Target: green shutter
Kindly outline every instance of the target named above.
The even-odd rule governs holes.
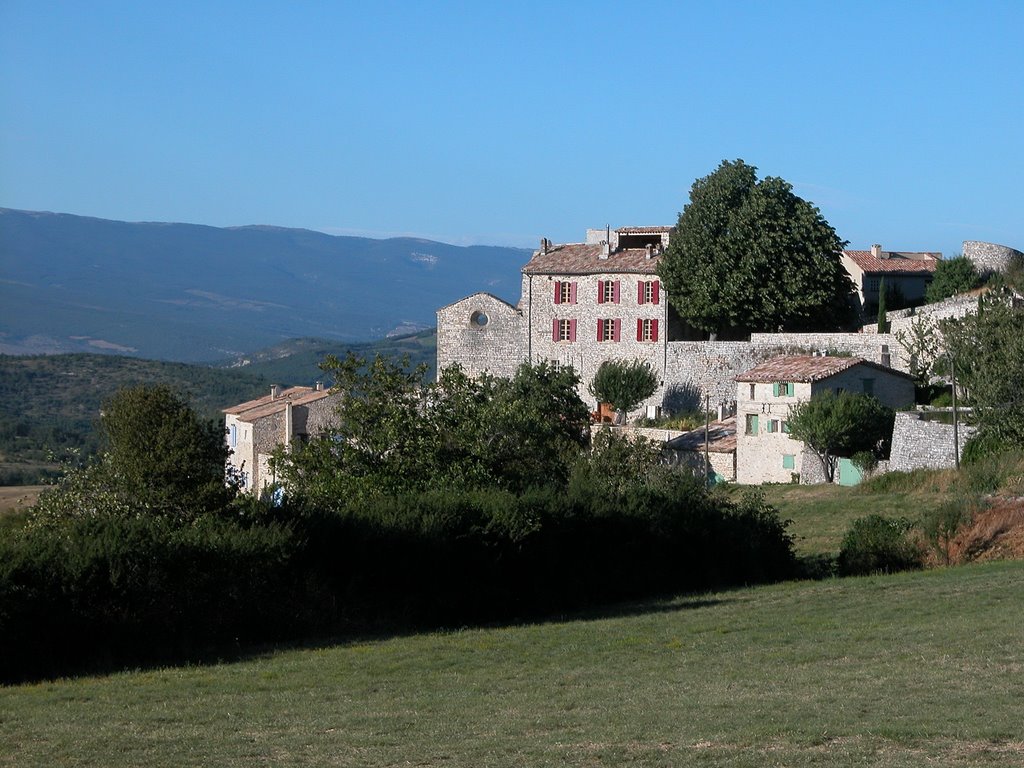
[[[795,456],[791,454],[783,454],[782,459],[782,465],[784,469],[795,469]]]
[[[780,385],[778,382],[774,382],[776,383],[773,383],[773,396],[778,397],[780,393]]]

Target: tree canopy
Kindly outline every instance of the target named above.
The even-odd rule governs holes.
[[[790,411],[789,422],[790,433],[793,438],[805,442],[819,457],[829,482],[833,482],[839,457],[850,457],[859,452],[886,453],[892,438],[895,415],[893,410],[871,396],[859,393],[843,392],[836,396],[830,389],[813,396],[810,400],[794,405]]]
[[[978,287],[983,282],[973,262],[965,256],[957,256],[952,258],[939,261],[937,265],[933,278],[926,291],[926,302],[934,303]]]
[[[626,413],[634,409],[657,390],[658,379],[654,369],[646,362],[638,359],[633,361],[605,360],[599,367],[588,390],[600,401],[609,403],[618,411]]]
[[[279,455],[278,462],[288,490],[327,505],[351,497],[416,492],[435,487],[455,489],[494,488],[516,491],[555,480],[565,481],[573,458],[586,443],[589,411],[576,392],[578,378],[572,369],[548,364],[522,365],[511,379],[466,376],[457,365],[444,370],[436,382],[425,381],[425,367],[410,369],[405,362],[379,357],[370,363],[350,354],[345,360],[329,357],[322,367],[336,378],[336,387],[346,395],[339,403],[335,428],[294,453]]]
[[[794,194],[789,183],[775,176],[758,181],[755,168],[741,160],[725,161],[711,174],[695,181],[658,269],[673,307],[687,323],[710,334],[784,330],[791,331],[827,330],[845,326],[852,317],[851,293],[854,287],[838,255],[845,245],[814,205]]]
[[[1024,443],[1024,307],[1014,305],[1010,291],[998,290],[980,298],[978,312],[959,319],[947,319],[939,323],[944,341],[934,365],[937,375],[950,375],[950,359],[954,362],[957,387],[965,405],[974,407],[973,418],[979,427],[978,441],[984,442],[996,449],[1007,447],[1019,449]]]

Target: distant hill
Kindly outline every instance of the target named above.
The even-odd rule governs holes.
[[[530,255],[526,249],[482,246],[461,247],[414,238],[376,239],[334,236],[307,230],[260,226],[225,228],[169,223],[129,223],[61,214],[0,209],[0,353],[24,354],[84,351],[127,354],[154,359],[206,362],[235,357],[291,339],[312,337],[339,342],[360,342],[433,326],[437,308],[479,290],[487,290],[511,301],[518,299],[521,268]]]
[[[267,393],[271,384],[310,385],[319,380],[330,386],[333,382],[317,366],[329,353],[342,357],[349,351],[370,360],[377,354],[399,358],[407,355],[411,365],[425,363],[433,372],[437,337],[433,329],[419,333],[360,344],[344,344],[321,339],[295,339],[216,366],[163,362],[124,356],[93,354],[68,354],[25,356],[0,355],[0,485],[34,483],[58,473],[57,458],[68,457],[70,451],[78,451],[81,458],[95,451],[99,442],[95,424],[103,402],[121,388],[142,385],[166,384],[187,398],[204,418],[219,419],[223,408]]]

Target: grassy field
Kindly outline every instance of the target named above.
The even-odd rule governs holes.
[[[791,583],[631,606],[614,613],[519,627],[475,629],[276,652],[230,664],[134,672],[0,689],[0,766],[129,766],[217,765],[354,766],[688,765],[703,766],[1024,766],[1024,588],[1024,563],[1000,563],[881,577]]]

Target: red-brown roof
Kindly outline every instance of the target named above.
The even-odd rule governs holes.
[[[934,272],[941,254],[926,252],[888,252],[887,258],[880,258],[873,256],[871,251],[851,250],[841,252],[849,258],[866,273],[882,274],[929,273]]]
[[[736,416],[730,416],[718,421],[710,422],[708,429],[708,451],[712,453],[730,453],[736,451]],[[664,447],[672,450],[695,451],[703,451],[705,444],[705,428],[701,428],[687,432],[667,442]]]
[[[578,274],[627,273],[655,274],[659,256],[656,249],[649,258],[647,248],[617,250],[605,258],[601,258],[604,246],[600,244],[564,244],[551,246],[546,253],[538,250],[523,269],[524,274]]]
[[[863,365],[887,373],[906,378],[911,378],[908,374],[856,357],[822,356],[801,355],[797,356],[779,356],[766,361],[735,377],[736,382],[770,383],[775,382],[797,382],[808,383],[828,378],[858,365]]]
[[[672,228],[671,226],[643,226],[639,227],[622,227],[615,230],[617,234],[661,234],[671,232]]]
[[[327,389],[319,390],[309,387],[293,387],[282,391],[276,398],[269,395],[225,409],[223,413],[236,415],[243,421],[252,421],[284,410],[289,402],[294,406],[308,404],[328,396],[332,393]]]

